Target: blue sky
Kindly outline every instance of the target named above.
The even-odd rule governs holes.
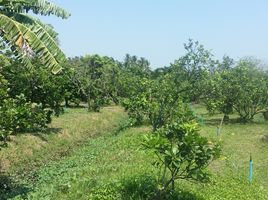
[[[156,0],[49,0],[68,10],[72,15],[69,19],[65,20],[54,17],[40,17],[44,22],[52,24],[59,35],[61,46],[67,56],[76,56],[87,54],[96,54],[111,56],[119,60],[123,59],[126,53],[147,58],[150,62],[152,68],[167,66],[176,59],[184,54],[183,44],[190,38],[197,40],[213,53],[218,60],[224,55],[228,55],[234,59],[238,59],[245,56],[253,56],[259,59],[268,61],[268,1],[264,0]]]

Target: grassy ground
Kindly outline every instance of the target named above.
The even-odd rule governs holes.
[[[60,133],[54,133],[43,136],[47,141],[43,144],[44,140],[35,135],[20,136],[13,139],[18,145],[11,145],[1,153],[1,158],[13,164],[4,164],[5,168],[12,174],[23,170],[28,172],[17,177],[18,181],[13,191],[6,189],[7,195],[1,199],[11,198],[16,199],[117,199],[125,200],[130,199],[149,199],[157,187],[156,178],[157,171],[151,164],[155,158],[140,148],[143,134],[150,132],[150,127],[138,127],[116,132],[111,130],[118,130],[117,123],[126,120],[125,115],[119,107],[107,107],[99,114],[94,114],[78,109],[71,110],[66,114],[54,121],[51,128],[61,128]],[[201,134],[214,139],[221,140],[223,145],[223,156],[218,160],[213,162],[209,169],[213,172],[212,181],[208,184],[196,184],[183,181],[177,181],[174,199],[184,199],[215,200],[222,199],[263,200],[267,199],[268,187],[268,141],[264,138],[268,133],[268,126],[260,115],[254,123],[245,125],[235,123],[223,124],[220,136],[216,136],[216,126],[220,124],[221,115],[209,116],[201,106],[194,106],[196,113],[205,118],[205,123],[201,128]],[[253,156],[254,168],[253,184],[249,185],[247,180],[248,176],[249,156],[250,152]],[[61,155],[65,148],[70,149]],[[33,153],[28,153],[29,149],[33,149]],[[33,137],[37,142],[31,142]],[[28,166],[32,170],[27,170]]]
[[[64,115],[54,119],[46,132],[23,134],[11,137],[11,141],[8,143],[8,147],[0,150],[0,167],[2,173],[0,175],[0,199],[5,197],[3,193],[8,193],[8,196],[13,196],[21,192],[27,191],[27,188],[21,186],[17,182],[17,180],[27,179],[33,181],[37,178],[35,171],[41,167],[44,167],[50,163],[60,160],[72,154],[84,144],[93,138],[110,131],[117,130],[121,122],[126,120],[127,116],[120,107],[113,106],[102,109],[100,113],[88,113],[86,108],[72,109],[67,109]]]
[[[195,106],[196,113],[205,118],[205,125],[201,127],[201,132],[204,136],[216,139],[221,139],[223,146],[223,154],[222,158],[212,164],[213,171],[219,173],[224,172],[226,167],[234,173],[234,176],[240,176],[244,181],[248,182],[249,170],[249,164],[250,154],[252,155],[253,161],[253,180],[261,185],[260,186],[268,190],[268,130],[268,122],[264,121],[263,116],[261,115],[256,116],[254,122],[247,124],[243,124],[236,122],[238,117],[237,115],[232,115],[230,118],[230,122],[222,126],[219,137],[217,134],[217,126],[219,126],[223,115],[218,114],[218,115],[209,116],[204,108],[200,106]],[[221,163],[225,163],[224,165]]]

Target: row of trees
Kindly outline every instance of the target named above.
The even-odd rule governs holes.
[[[53,110],[57,116],[62,109],[63,100],[67,106],[73,103],[77,105],[81,102],[87,102],[89,110],[99,111],[101,106],[106,105],[112,102],[122,104],[128,112],[134,124],[151,123],[154,131],[176,119],[193,118],[187,103],[194,101],[205,103],[209,112],[221,111],[228,120],[228,115],[235,111],[240,115],[241,121],[246,122],[253,120],[256,114],[267,111],[267,74],[258,67],[258,62],[252,59],[243,59],[236,63],[228,57],[224,57],[222,62],[213,60],[213,55],[197,42],[190,40],[185,46],[186,54],[173,62],[170,66],[153,70],[150,69],[148,60],[127,54],[123,62],[119,62],[107,56],[89,55],[68,59],[64,64],[64,70],[56,75],[51,75],[51,69],[47,68],[44,59],[40,60],[37,54],[32,56],[30,67],[21,62],[21,57],[14,57],[14,52],[9,50],[10,43],[2,41],[1,68],[1,108],[5,110],[4,100],[9,99],[24,98],[26,102],[30,102],[39,105],[47,111],[42,115],[47,116],[47,123]],[[50,26],[47,31],[55,43],[57,40],[57,35]],[[3,136],[13,131],[2,127]]]
[[[58,114],[61,95],[60,88],[65,86],[58,85],[58,79],[64,80],[58,76],[52,77],[51,72],[55,74],[61,71],[63,63],[65,62],[65,56],[58,46],[58,40],[57,35],[52,26],[42,23],[39,19],[27,14],[30,11],[36,14],[45,15],[54,15],[63,19],[68,18],[70,14],[63,9],[53,4],[46,0],[2,0],[0,3],[0,140],[5,142],[9,134],[22,131],[30,131],[43,129],[51,120],[51,115],[53,111]]]
[[[132,93],[131,91],[138,86],[129,84],[132,80],[134,74],[143,76],[142,68],[148,68],[148,62],[144,58],[139,59],[135,56],[131,56],[127,55],[125,61],[121,63],[107,56],[92,55],[88,55],[81,57],[69,58],[64,64],[64,69],[56,74],[51,73],[51,69],[45,67],[41,60],[36,57],[31,59],[31,68],[24,64],[17,58],[13,56],[14,54],[4,43],[1,49],[0,86],[0,113],[1,117],[0,126],[0,138],[5,142],[10,134],[14,134],[18,132],[33,131],[44,129],[51,120],[52,114],[59,115],[63,110],[63,106],[71,106],[78,105],[82,102],[86,102],[88,106],[88,110],[98,112],[102,106],[113,103],[118,104],[122,98],[126,98]],[[137,70],[140,66],[144,66]]]
[[[239,115],[241,123],[251,122],[256,114],[263,113],[266,117],[268,109],[268,74],[264,69],[260,67],[260,61],[252,58],[243,58],[236,62],[229,57],[225,56],[221,62],[213,59],[213,55],[197,42],[190,40],[188,44],[185,44],[186,54],[177,60],[168,67],[158,69],[137,77],[131,76],[134,89],[129,88],[129,97],[123,101],[123,105],[129,113],[130,117],[133,118],[136,124],[149,123],[153,124],[153,131],[172,120],[176,112],[183,113],[190,109],[186,105],[193,102],[205,104],[208,110],[211,114],[219,112],[224,114],[224,119],[228,120],[230,114],[235,113]],[[185,109],[178,111],[178,107]],[[138,85],[135,90],[135,84]]]
[[[87,55],[83,57],[70,58],[67,63],[65,71],[69,71],[69,79],[73,79],[68,90],[69,96],[65,97],[66,102],[77,101],[83,101],[88,103],[90,110],[98,111],[101,106],[113,102],[117,104],[120,102],[126,109],[136,124],[152,123],[154,131],[167,122],[172,120],[179,107],[183,108],[187,113],[189,109],[186,104],[192,102],[197,102],[204,103],[210,113],[220,112],[224,114],[226,121],[231,113],[236,112],[238,113],[242,122],[248,122],[253,120],[255,115],[259,113],[266,113],[268,107],[267,96],[268,73],[259,67],[259,61],[251,58],[245,58],[236,62],[232,59],[225,56],[221,62],[214,60],[212,54],[197,42],[190,40],[188,44],[185,44],[186,54],[173,62],[169,67],[159,68],[152,71],[149,67],[149,63],[146,59],[134,57],[127,54],[123,62],[119,62],[110,57],[95,55]]]
[[[19,132],[41,130],[45,128],[47,124],[51,122],[51,116],[54,112],[57,116],[62,110],[61,104],[68,89],[68,80],[66,79],[68,71],[55,75],[52,74],[50,70],[44,67],[42,63],[37,59],[32,61],[33,67],[29,69],[28,67],[22,64],[19,60],[15,59],[7,53],[1,55],[0,80],[1,84],[0,89],[1,98],[0,96],[0,138],[5,142],[9,135]]]

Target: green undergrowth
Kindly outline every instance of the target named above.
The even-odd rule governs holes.
[[[203,106],[195,105],[194,108],[196,113],[204,118],[204,124],[201,128],[201,134],[209,138],[220,140],[222,144],[223,149],[221,158],[211,164],[210,168],[214,173],[218,173],[222,175],[226,174],[226,170],[231,171],[234,177],[241,179],[246,182],[248,182],[249,176],[249,160],[251,154],[253,161],[253,182],[259,183],[261,188],[265,188],[268,194],[268,126],[268,122],[264,120],[263,116],[260,114],[256,116],[253,122],[245,124],[238,122],[238,115],[234,114],[230,116],[230,121],[223,123],[219,134],[217,137],[217,127],[219,127],[221,122],[222,114],[209,115]]]
[[[116,106],[104,107],[99,113],[91,113],[87,112],[87,108],[70,108],[66,109],[65,114],[53,119],[52,123],[46,131],[42,132],[28,133],[12,136],[6,148],[1,149],[0,154],[0,200],[4,196],[15,196],[9,194],[12,193],[16,194],[27,191],[29,190],[17,183],[19,180],[30,179],[34,181],[37,179],[37,174],[34,172],[41,167],[47,165],[51,162],[59,161],[70,155],[90,140],[108,132],[118,130],[127,120],[127,115],[124,113],[122,108]]]
[[[41,132],[26,133],[12,136],[7,148],[2,148],[0,152],[1,169],[5,171],[12,172],[20,166],[23,168],[30,168],[35,166],[30,166],[31,164],[36,165],[47,163],[50,160],[57,160],[67,155],[72,151],[92,138],[108,132],[117,130],[121,125],[119,124],[127,122],[127,115],[124,113],[122,108],[113,106],[103,108],[100,113],[89,113],[86,108],[70,108],[66,109],[65,114],[54,118],[52,123],[45,131]],[[28,167],[24,165],[29,164]]]
[[[53,160],[44,165],[35,168],[22,178],[17,179],[15,190],[10,191],[3,199],[34,199],[38,200],[47,199],[96,199],[103,200],[154,199],[154,195],[157,188],[157,170],[152,165],[154,159],[153,154],[144,151],[141,147],[141,142],[143,135],[150,132],[150,128],[145,126],[133,128],[126,128],[127,121],[124,122],[120,117],[120,125],[111,131],[107,131],[92,137],[67,155],[57,160]],[[166,193],[165,199],[206,200],[230,200],[234,199],[249,200],[255,199],[262,200],[268,199],[267,193],[268,173],[267,156],[268,148],[268,142],[263,141],[259,136],[264,135],[267,129],[267,125],[260,120],[254,124],[243,125],[239,124],[224,124],[222,128],[221,136],[217,138],[215,131],[216,125],[220,116],[216,115],[213,117],[204,115],[206,118],[205,123],[201,128],[201,134],[212,139],[221,139],[223,147],[223,154],[220,159],[213,162],[209,168],[212,174],[210,183],[205,184],[201,184],[182,181],[177,181],[174,194]],[[252,184],[248,184],[248,169],[249,151],[252,153],[254,162],[254,176]],[[264,163],[261,170],[257,167],[260,161]],[[202,115],[203,109],[195,108]],[[79,122],[75,120],[72,125]],[[75,110],[69,112],[79,112]]]
[[[152,199],[157,188],[156,175],[156,169],[151,165],[152,161],[150,154],[149,155],[140,148],[140,142],[143,134],[149,131],[146,127],[141,128],[133,128],[120,133],[116,137],[113,133],[94,139],[77,151],[71,156],[65,159],[42,168],[36,172],[38,175],[37,181],[29,182],[25,182],[31,190],[26,194],[27,199],[116,199]],[[264,189],[257,183],[249,184],[230,170],[225,170],[225,175],[215,174],[213,175],[210,183],[206,184],[196,184],[183,181],[177,182],[176,192],[173,196],[166,194],[166,199],[217,199],[266,199]],[[22,199],[23,196],[18,197],[14,199]],[[228,169],[228,165],[224,164]]]

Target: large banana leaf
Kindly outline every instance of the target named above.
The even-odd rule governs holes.
[[[36,33],[29,28],[22,24],[0,13],[0,28],[4,33],[2,37],[6,40],[9,45],[15,45],[20,53],[19,55],[25,63],[25,64],[30,65],[30,59],[27,54],[29,49],[34,51],[36,56],[43,62],[45,66],[51,69],[52,73],[58,73],[62,68],[60,64],[65,58],[63,52],[62,54],[55,51],[49,50],[46,44],[50,44],[48,41],[50,37],[40,30],[36,32]],[[50,39],[51,45],[52,43]]]
[[[37,56],[47,67],[51,68],[52,72],[55,73],[59,72],[61,69],[61,65],[65,58],[64,54],[58,46],[57,39],[57,35],[53,29],[44,24],[39,20],[23,14],[31,11],[36,14],[47,15],[55,15],[62,18],[66,18],[71,15],[63,9],[53,4],[46,0],[0,0],[0,35],[16,54],[18,58],[20,58],[26,66],[31,66],[31,56]]]
[[[55,15],[62,18],[67,18],[71,15],[70,14],[60,7],[56,6],[55,4],[51,3],[46,0],[0,0],[0,10],[5,11],[10,11],[16,13],[26,13],[31,10],[32,11],[36,14],[47,15]]]
[[[21,14],[16,14],[12,17],[18,22],[25,25],[28,28],[34,33],[35,33],[37,37],[41,40],[57,61],[59,63],[60,63],[64,62],[65,58],[65,56],[64,54],[58,46],[55,36],[55,32],[49,27],[44,24],[39,20],[34,18],[27,15]],[[52,33],[52,37],[51,35]]]

